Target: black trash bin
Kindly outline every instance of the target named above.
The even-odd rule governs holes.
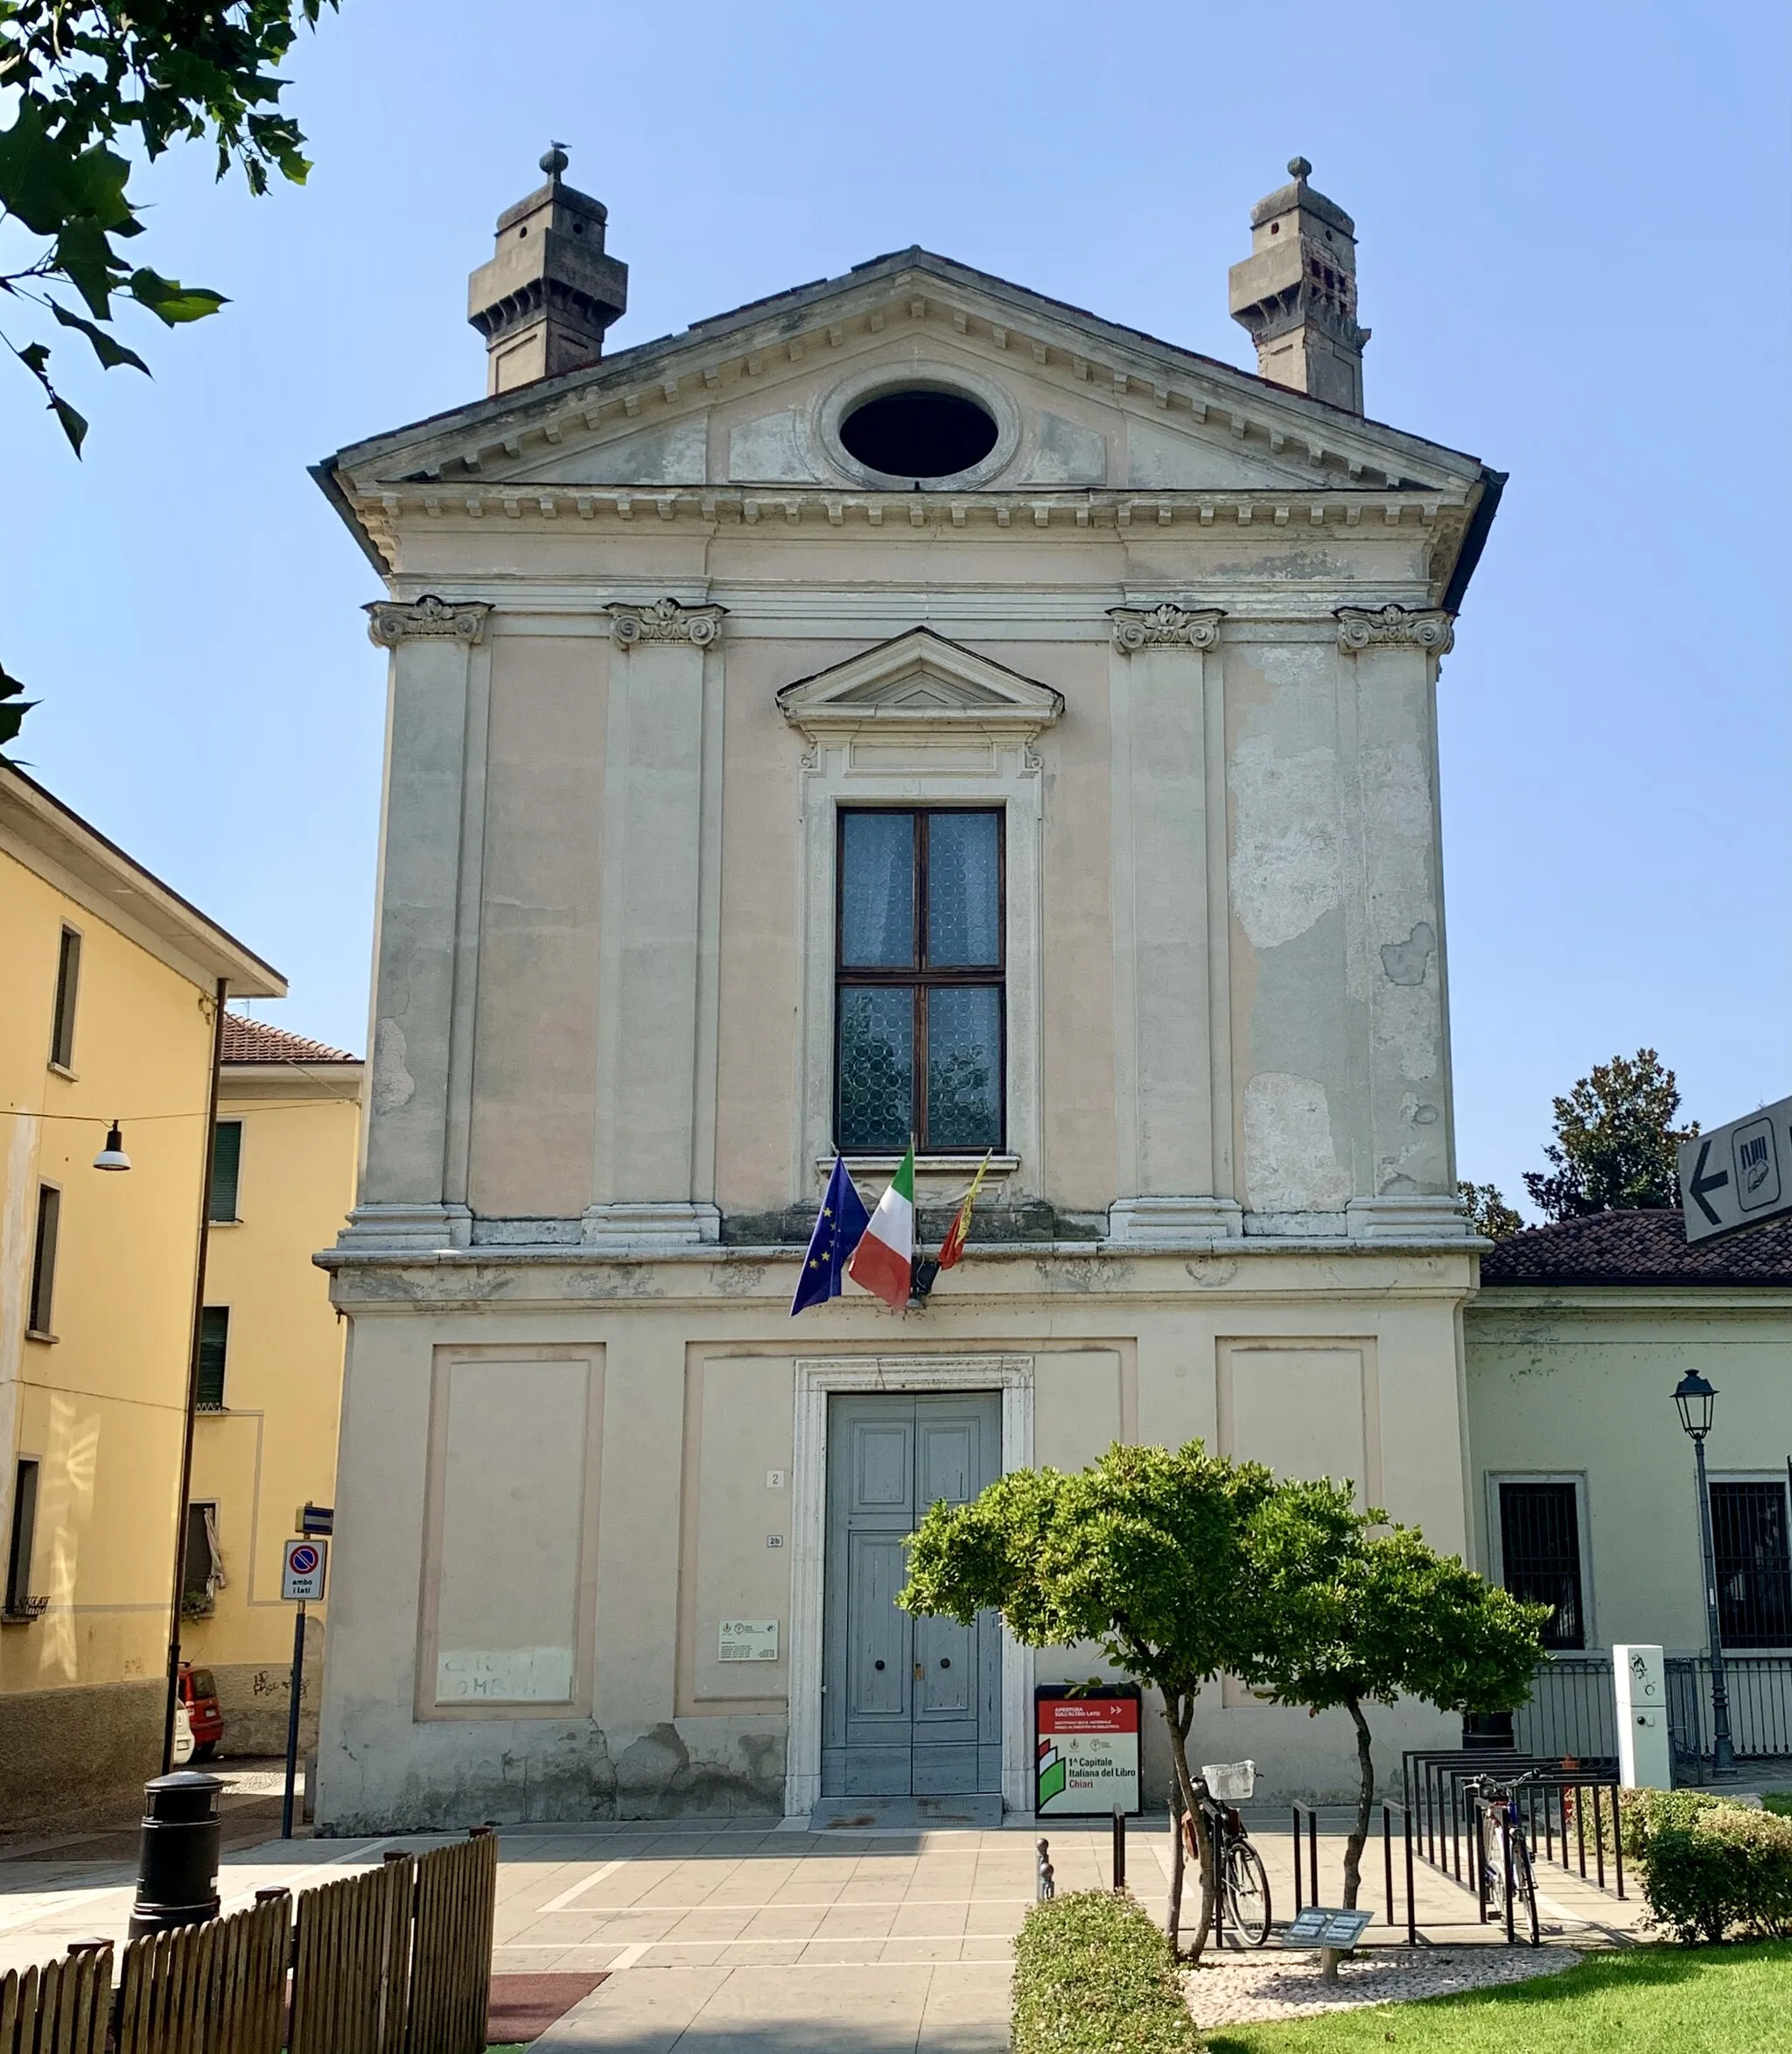
[[[220,1905],[216,1882],[220,1852],[222,1781],[218,1777],[200,1771],[181,1770],[150,1781],[145,1787],[145,1811],[142,1824],[137,1892],[130,1923],[129,1936],[133,1940],[149,1934],[217,1917]]]

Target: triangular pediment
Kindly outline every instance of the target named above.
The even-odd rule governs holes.
[[[1030,736],[1057,720],[1064,707],[1061,695],[920,626],[822,672],[784,686],[776,696],[788,721],[807,733],[839,733],[864,727],[1014,729]]]

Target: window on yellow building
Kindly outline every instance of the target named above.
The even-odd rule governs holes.
[[[39,1186],[27,1323],[29,1334],[38,1338],[52,1338],[52,1316],[61,1192],[56,1186],[43,1183]]]
[[[215,1129],[207,1218],[213,1223],[234,1223],[239,1220],[238,1205],[242,1132],[242,1121],[219,1121]]]
[[[8,1618],[23,1619],[35,1616],[30,1593],[39,1464],[35,1458],[20,1458],[17,1462],[9,1540],[4,1612]]]
[[[225,1307],[205,1307],[202,1312],[199,1353],[197,1405],[200,1410],[220,1410],[224,1408],[230,1311]]]
[[[190,1503],[187,1509],[186,1544],[183,1581],[183,1612],[189,1616],[206,1616],[214,1609],[216,1591],[227,1583],[219,1541],[218,1509],[215,1500]]]
[[[74,1039],[82,938],[75,929],[66,926],[61,929],[55,991],[50,1062],[64,1070],[73,1067]]]

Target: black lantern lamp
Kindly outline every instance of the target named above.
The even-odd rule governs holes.
[[[120,1123],[115,1119],[109,1125],[104,1146],[94,1160],[93,1167],[97,1170],[117,1173],[130,1170],[131,1163],[124,1149]]]
[[[1674,1397],[1684,1431],[1697,1441],[1701,1442],[1711,1430],[1717,1390],[1695,1369],[1687,1372],[1675,1389]]]

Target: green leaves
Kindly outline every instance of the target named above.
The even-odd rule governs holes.
[[[1656,1050],[1644,1047],[1632,1059],[1618,1055],[1578,1081],[1568,1096],[1553,1100],[1556,1140],[1544,1151],[1550,1169],[1523,1176],[1530,1196],[1553,1222],[1613,1209],[1674,1208],[1680,1204],[1676,1157],[1679,1143],[1698,1134],[1697,1122],[1683,1129],[1671,1125],[1681,1102],[1675,1073],[1662,1065]]]
[[[25,688],[21,682],[9,674],[0,665],[0,752],[18,735],[24,714],[36,702],[24,700],[22,696]],[[0,762],[10,761],[0,753]]]
[[[186,287],[144,266],[132,273],[126,286],[131,297],[170,326],[205,318],[228,303],[225,297],[207,289]]]

